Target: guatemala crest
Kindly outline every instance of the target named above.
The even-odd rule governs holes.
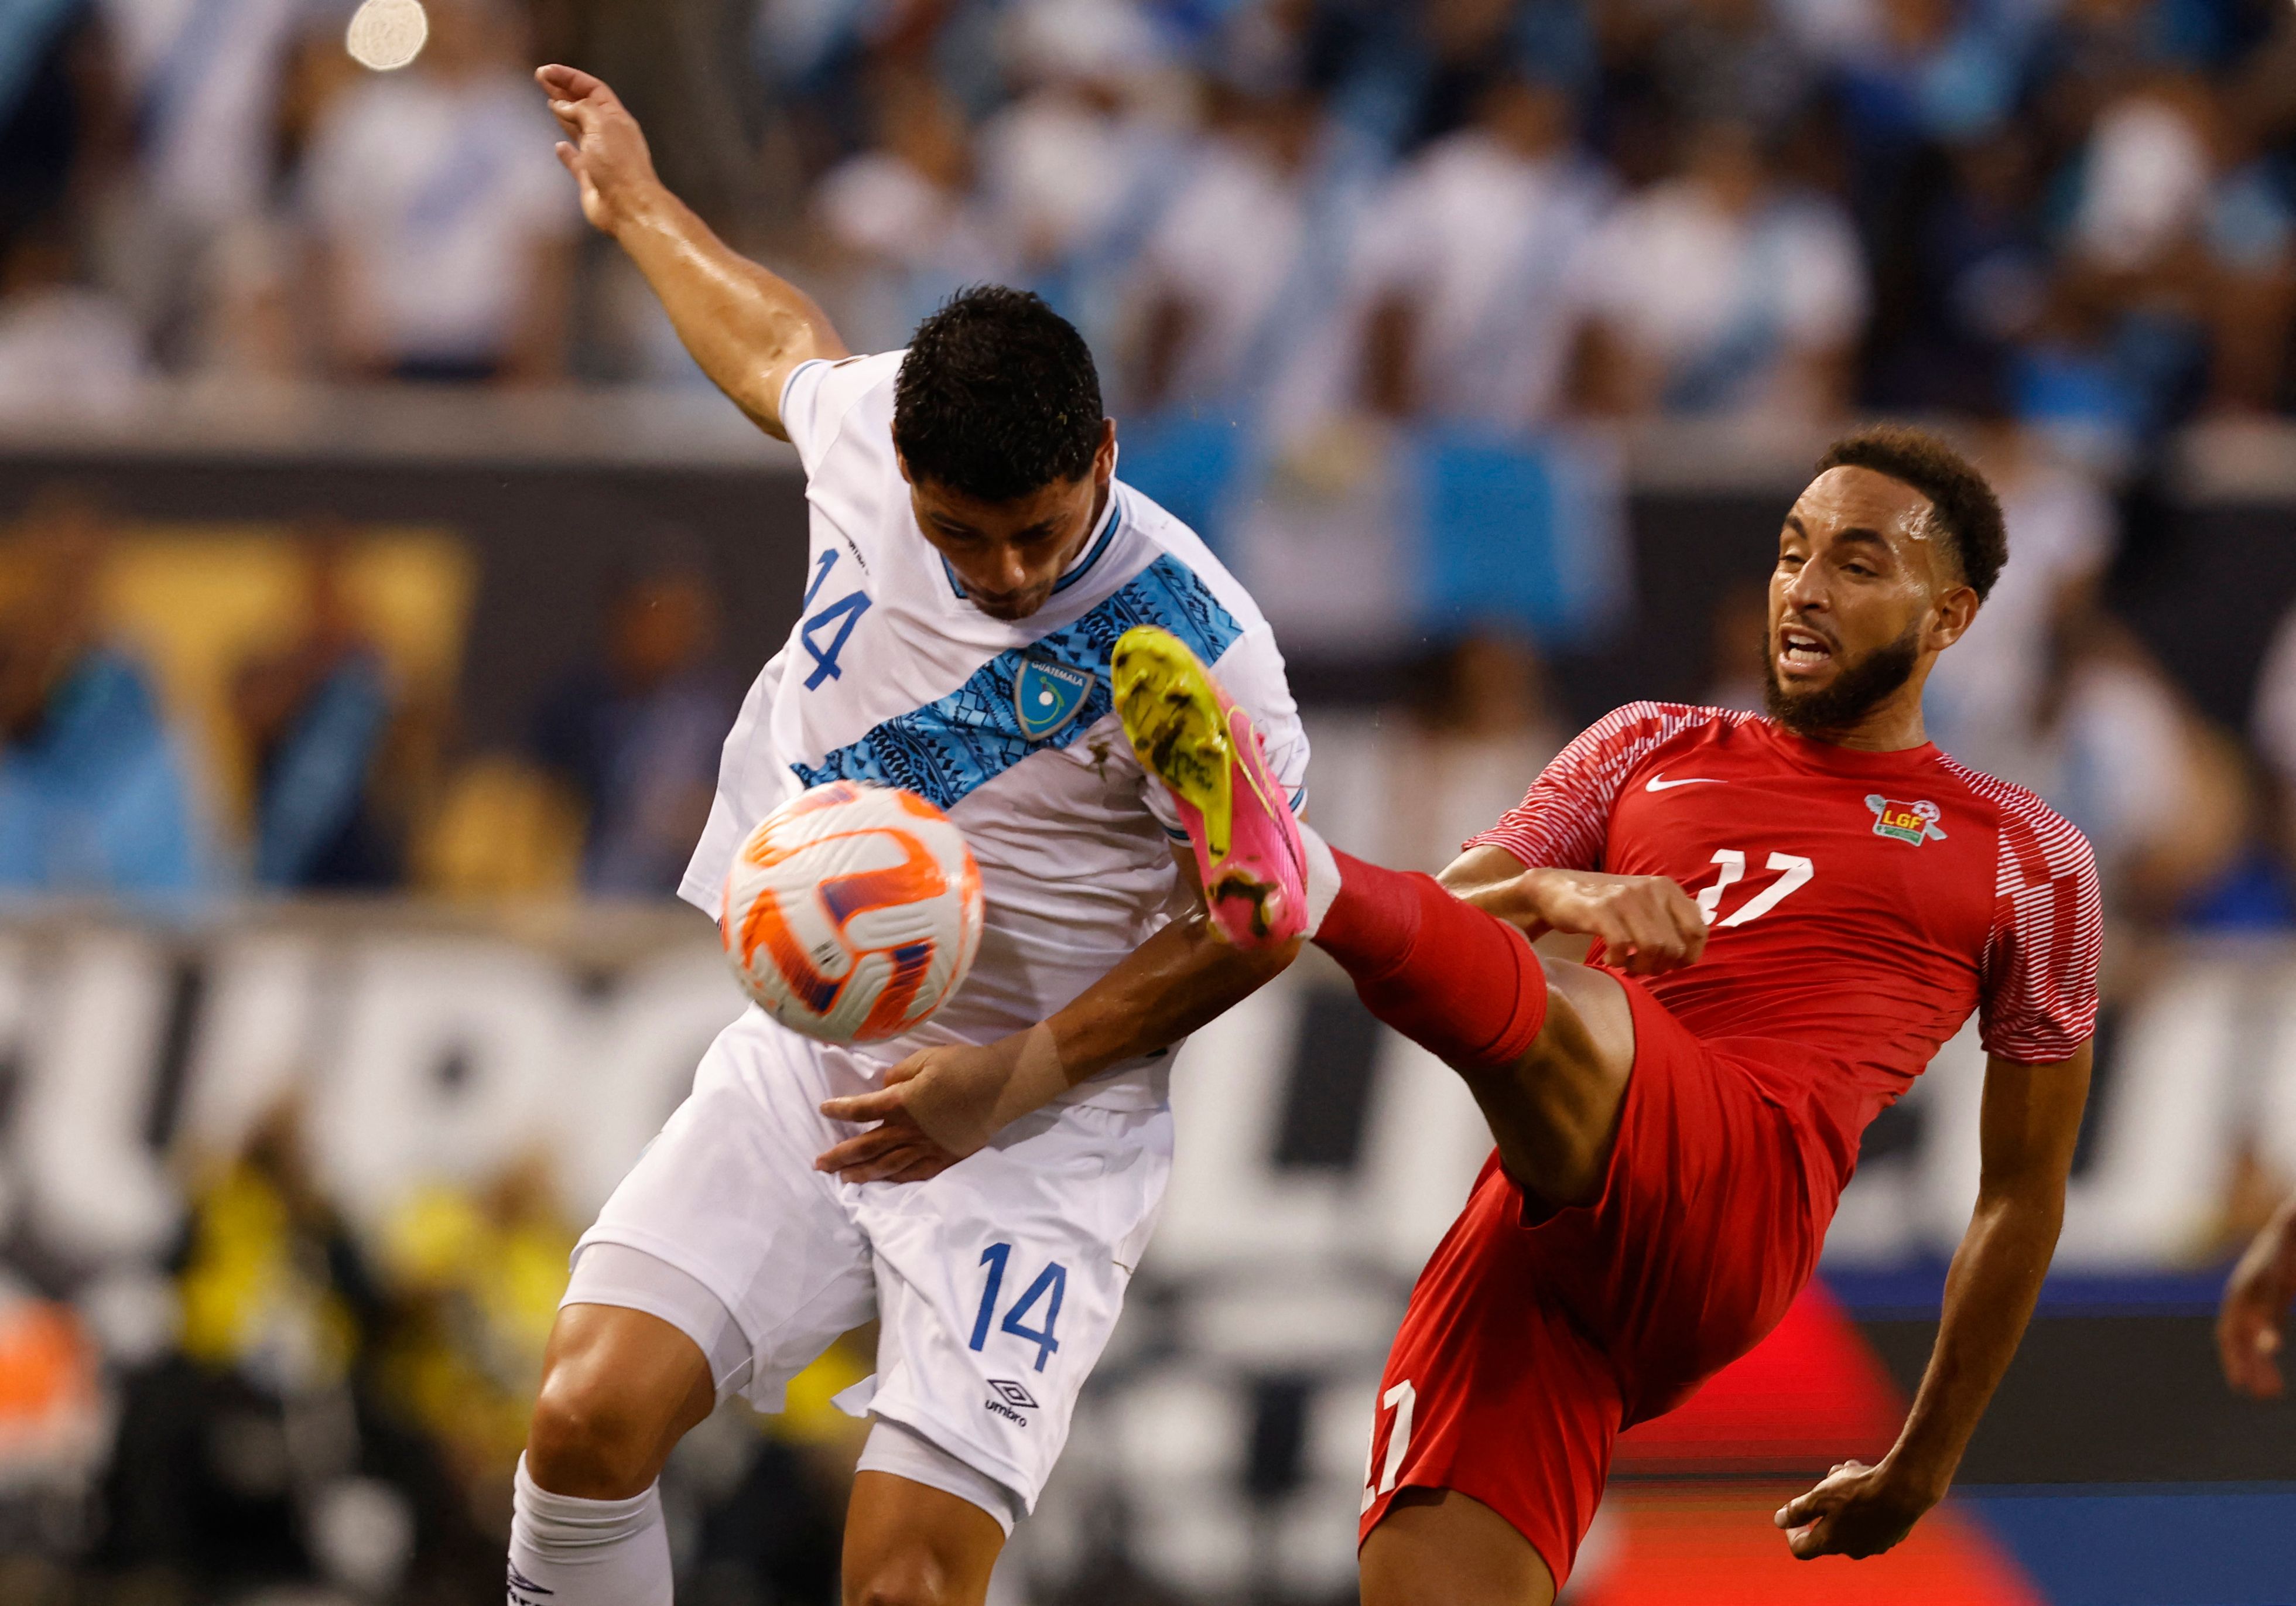
[[[1095,677],[1088,671],[1046,659],[1023,657],[1013,681],[1013,706],[1022,736],[1031,743],[1045,740],[1066,726],[1084,705],[1095,684]]]
[[[1919,845],[1926,840],[1944,840],[1947,835],[1936,823],[1942,814],[1937,804],[1925,799],[1906,803],[1877,795],[1868,795],[1865,801],[1875,817],[1874,834]]]

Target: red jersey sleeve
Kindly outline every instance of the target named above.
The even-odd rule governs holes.
[[[1546,767],[1520,804],[1464,845],[1468,850],[1483,845],[1501,846],[1528,867],[1600,870],[1612,808],[1631,771],[1655,749],[1686,731],[1718,721],[1734,723],[1753,717],[1734,711],[1641,701],[1618,708],[1580,734]]]
[[[2002,809],[1994,918],[1980,964],[1980,1036],[1988,1053],[2022,1063],[2046,1064],[2066,1059],[2093,1035],[2097,1008],[2103,919],[2098,884],[2091,846],[2077,828],[2022,787],[1964,770],[1973,788]]]

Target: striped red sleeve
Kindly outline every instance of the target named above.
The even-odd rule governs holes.
[[[1468,841],[1465,849],[1491,844],[1504,849],[1527,866],[1594,870],[1602,868],[1611,809],[1632,770],[1658,746],[1693,728],[1719,721],[1734,722],[1752,717],[1732,711],[1641,701],[1618,708],[1585,730],[1546,767],[1520,804],[1505,814],[1495,826]]]
[[[2066,1059],[2093,1035],[2097,1008],[2103,920],[2097,877],[2090,844],[2077,828],[2024,788],[1964,770],[1972,788],[2001,809],[1994,920],[1980,966],[1980,1036],[1988,1053],[2021,1063],[2049,1064]]]

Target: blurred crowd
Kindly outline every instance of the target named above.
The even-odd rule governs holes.
[[[2196,416],[2286,408],[2296,262],[2296,18],[2270,0],[687,0],[644,29],[600,0],[427,0],[428,42],[410,66],[369,72],[345,52],[348,0],[20,0],[0,42],[0,398],[103,394],[152,371],[517,382],[690,375],[665,327],[603,243],[586,242],[527,70],[537,58],[570,58],[612,78],[653,128],[664,172],[734,239],[816,286],[857,348],[890,348],[949,288],[986,278],[1034,285],[1086,329],[1122,412],[1208,411],[1295,441],[1347,421],[1439,422],[1518,433],[1588,416],[1979,408],[2125,443]]]
[[[749,673],[721,644],[720,593],[706,546],[677,528],[651,527],[603,587],[592,621],[567,620],[562,640],[486,646],[555,661],[509,739],[480,744],[459,726],[458,693],[487,663],[410,653],[380,580],[391,536],[316,515],[256,539],[257,572],[202,578],[172,548],[203,542],[123,522],[89,489],[58,483],[0,529],[0,896],[112,897],[190,909],[228,895],[407,891],[447,896],[545,894],[660,901],[675,890],[710,803],[721,743]],[[1964,762],[2031,787],[2083,828],[2098,850],[2112,908],[2139,927],[2296,928],[2296,610],[2281,626],[2252,685],[2251,729],[2234,731],[2207,717],[2105,603],[2125,511],[2091,467],[2042,432],[1998,420],[1965,434],[2002,493],[2010,534],[2009,564],[1970,635],[1938,663],[1926,701],[1931,737]],[[1652,691],[1629,667],[1649,622],[1629,622],[1608,648],[1627,655],[1565,692],[1556,655],[1531,632],[1469,621],[1401,657],[1357,662],[1341,695],[1303,682],[1324,828],[1357,851],[1432,870],[1516,799],[1545,761],[1604,707]],[[1702,697],[1726,706],[1761,706],[1766,619],[1762,574],[1753,570],[1714,597]],[[421,589],[396,605],[427,620],[455,610]]]
[[[472,1188],[418,1178],[381,1221],[353,1223],[309,1160],[299,1100],[289,1097],[264,1114],[231,1153],[178,1141],[171,1157],[171,1226],[156,1256],[88,1261],[68,1232],[12,1231],[0,1245],[0,1595],[15,1606],[484,1606],[498,1599],[511,1482],[574,1238],[546,1159],[537,1155]],[[769,1422],[736,1405],[704,1426],[664,1476],[684,1597],[738,1606],[833,1598],[840,1520],[862,1428],[832,1408],[828,1396],[868,1371],[866,1343],[837,1346],[792,1388],[789,1410]]]

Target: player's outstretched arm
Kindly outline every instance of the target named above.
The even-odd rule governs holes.
[[[1107,1068],[1168,1046],[1217,1017],[1289,967],[1299,945],[1242,951],[1218,938],[1202,911],[1201,885],[1193,855],[1176,851],[1185,889],[1195,892],[1194,911],[1167,925],[1062,1009],[1033,1028],[986,1045],[953,1044],[921,1050],[889,1071],[882,1089],[825,1102],[822,1108],[832,1119],[878,1124],[819,1156],[816,1166],[849,1182],[925,1180],[980,1148],[1000,1129]]]
[[[660,182],[640,126],[608,86],[594,75],[562,64],[539,68],[536,77],[568,139],[556,152],[578,183],[583,210],[590,224],[613,237],[644,275],[687,350],[711,380],[761,428],[786,439],[778,411],[783,388],[794,367],[813,358],[846,356],[844,346],[821,309],[797,287],[736,253]]]
[[[1532,940],[1550,930],[1595,937],[1603,943],[1607,962],[1634,976],[1660,974],[1696,962],[1709,935],[1703,914],[1677,884],[1663,877],[1624,876],[1572,869],[1527,867],[1505,848],[1486,844],[1467,850],[1438,877],[1454,895],[1521,928]]]
[[[1859,1559],[1889,1550],[1945,1495],[1974,1429],[2023,1336],[2058,1238],[2067,1180],[2089,1083],[2092,1050],[2086,1042],[2070,1058],[2054,1065],[2027,1065],[1994,1056],[1988,1063],[1981,1116],[1982,1178],[1975,1214],[1949,1269],[1940,1328],[1927,1370],[1898,1442],[1877,1467],[1849,1462],[1775,1515],[1797,1558],[1838,1553]]]
[[[2292,1194],[2253,1240],[2231,1275],[2221,1305],[2216,1331],[2220,1358],[2227,1382],[2237,1391],[2261,1399],[2277,1399],[2284,1393],[2285,1384],[2278,1358],[2284,1341],[2286,1322],[2292,1303],[2296,1303],[2296,1194]]]

